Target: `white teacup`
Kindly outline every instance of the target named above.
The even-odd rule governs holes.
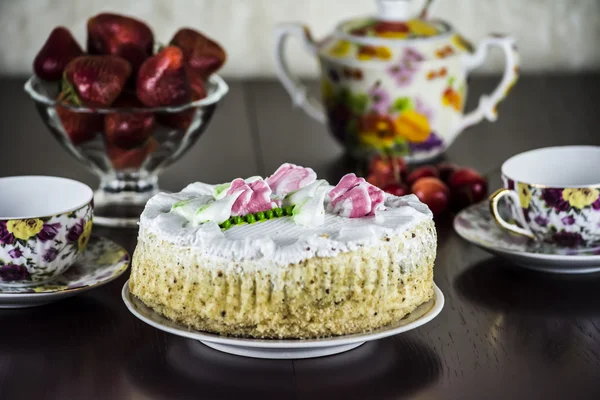
[[[13,286],[35,286],[51,280],[65,272],[74,262],[79,254],[85,250],[91,234],[93,206],[93,191],[85,184],[69,179],[45,176],[20,176],[14,177],[0,178],[0,285]]]
[[[563,146],[537,149],[513,156],[502,165],[502,176],[504,187],[490,197],[490,206],[495,219],[504,229],[553,245],[564,247],[594,247],[600,245],[600,146]],[[511,198],[513,205],[512,210],[514,219],[519,222],[519,226],[503,219],[498,210],[499,201],[506,197]]]

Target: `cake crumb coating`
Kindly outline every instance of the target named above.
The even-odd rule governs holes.
[[[382,237],[376,244],[363,246],[354,251],[341,253],[333,257],[315,257],[275,269],[261,267],[262,260],[233,261],[203,254],[198,248],[178,246],[142,229],[132,262],[130,291],[145,304],[166,317],[193,329],[231,336],[262,338],[306,339],[365,332],[396,322],[433,297],[433,269],[436,252],[436,233],[433,221],[428,218],[397,235]]]

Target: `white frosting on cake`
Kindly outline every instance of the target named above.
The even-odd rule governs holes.
[[[155,235],[160,239],[198,252],[199,255],[237,261],[255,260],[265,262],[265,267],[273,265],[283,266],[299,262],[312,257],[331,257],[343,252],[349,252],[363,246],[376,245],[384,236],[396,236],[412,228],[420,222],[432,219],[432,214],[427,206],[419,201],[417,197],[413,195],[398,197],[386,194],[384,203],[385,209],[379,212],[376,217],[346,218],[326,212],[324,225],[311,228],[298,225],[289,216],[243,225],[235,226],[223,231],[214,221],[195,226],[181,215],[169,211],[176,202],[193,198],[203,195],[214,195],[216,185],[193,183],[180,192],[173,194],[159,193],[149,200],[140,220],[140,236],[147,232]]]

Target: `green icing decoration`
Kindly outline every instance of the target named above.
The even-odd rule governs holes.
[[[183,200],[179,201],[174,204],[173,203],[172,209],[174,209],[185,205],[190,202],[189,198],[188,200]]]
[[[283,208],[283,211],[284,215],[289,216],[291,216],[293,214],[293,210],[294,206],[287,206]]]
[[[262,211],[252,214],[248,214],[244,216],[233,216],[219,225],[224,231],[236,225],[251,224],[257,222],[264,221],[269,219],[282,217],[285,216],[292,216],[294,213],[295,206],[287,206],[283,208],[274,208],[270,210]]]
[[[228,189],[231,185],[230,183],[226,183],[218,185],[214,189],[214,197],[218,197],[224,190]]]
[[[199,214],[200,213],[211,205],[209,204],[211,203],[207,204],[201,206],[197,209],[196,214]]]

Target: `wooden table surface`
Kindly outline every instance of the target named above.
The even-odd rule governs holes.
[[[438,223],[439,243],[434,279],[447,298],[445,308],[434,321],[407,333],[366,344],[351,352],[323,358],[292,361],[258,360],[223,354],[195,342],[158,331],[132,316],[121,301],[120,291],[129,274],[101,288],[44,307],[16,310],[0,310],[0,399],[402,399],[600,399],[600,275],[556,276],[522,270],[463,241],[452,231],[450,221]],[[349,167],[340,148],[323,127],[292,107],[285,91],[274,81],[231,81],[230,90],[203,138],[180,160],[162,174],[161,187],[177,191],[191,181],[222,182],[238,176],[265,175],[286,161],[312,167],[321,175],[333,181]],[[493,124],[484,122],[463,133],[447,152],[448,160],[476,168],[489,177],[492,190],[499,186],[499,167],[506,158],[524,150],[551,145],[600,144],[598,112],[600,75],[523,77],[499,110],[499,120]],[[0,78],[0,139],[0,176],[35,174],[66,176],[97,186],[97,180],[64,151],[46,129],[22,88],[24,79]],[[133,252],[136,242],[136,230],[94,227],[96,234],[108,236]],[[470,89],[470,108],[480,95],[494,85],[496,78],[473,78]]]

